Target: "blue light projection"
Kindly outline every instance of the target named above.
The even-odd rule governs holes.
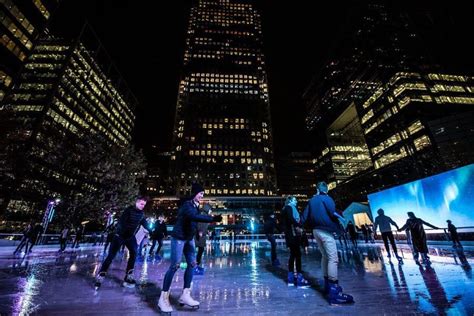
[[[438,227],[447,227],[446,219],[450,219],[456,227],[474,226],[474,163],[463,167],[398,186],[382,191],[368,195],[369,203],[374,219],[377,215],[377,211],[380,207],[385,210],[385,214],[390,217],[400,226],[406,222],[408,210],[414,212],[416,216]]]

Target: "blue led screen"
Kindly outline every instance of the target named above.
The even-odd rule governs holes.
[[[368,195],[370,207],[374,218],[377,216],[377,211],[380,207],[385,210],[385,214],[390,217],[400,226],[406,222],[408,210],[414,212],[416,216],[430,223],[439,227],[447,227],[446,219],[450,219],[456,227],[461,227],[474,226],[474,163],[460,168],[401,185],[382,191]]]

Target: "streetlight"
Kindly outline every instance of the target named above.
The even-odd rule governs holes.
[[[43,232],[41,240],[42,243],[44,240],[44,234],[46,233],[48,225],[52,220],[55,212],[55,206],[59,204],[62,201],[58,198],[57,198],[53,200],[48,200],[47,206],[45,212],[42,223],[43,228]]]

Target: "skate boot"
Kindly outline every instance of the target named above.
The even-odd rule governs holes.
[[[205,269],[197,265],[193,270],[193,274],[196,275],[204,275],[204,273]]]
[[[162,313],[169,313],[169,314],[174,311],[170,303],[169,298],[169,291],[162,291],[158,302],[158,306],[160,309]]]
[[[96,277],[95,280],[94,287],[96,291],[99,290],[104,279],[106,274],[106,272],[99,272]]]
[[[133,270],[129,270],[126,275],[122,284],[124,287],[131,288],[135,287],[136,283],[135,279],[133,277]]]
[[[328,297],[328,301],[330,305],[342,305],[353,304],[354,300],[352,296],[348,294],[346,294],[342,292],[342,288],[336,283],[330,282],[330,285]]]
[[[293,272],[288,272],[287,285],[290,286],[294,286],[295,284],[296,279],[295,277],[295,273]]]
[[[305,279],[301,273],[298,273],[296,283],[297,281],[297,287],[302,288],[307,288],[311,286],[311,283],[307,280]]]
[[[189,288],[185,288],[184,287],[183,292],[178,301],[181,307],[185,305],[190,307],[194,309],[198,309],[200,303],[192,298],[191,295],[191,289]]]

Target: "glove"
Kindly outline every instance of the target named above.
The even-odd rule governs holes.
[[[221,222],[222,220],[222,216],[220,215],[214,215],[213,218],[213,222]]]

